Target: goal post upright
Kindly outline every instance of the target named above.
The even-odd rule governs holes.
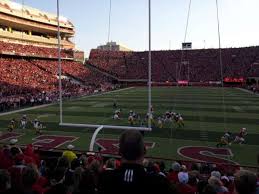
[[[149,34],[149,50],[148,54],[149,52],[148,59],[148,115],[149,113],[148,118],[149,116],[148,121],[148,128],[151,128],[151,105],[152,107],[151,97],[152,93],[151,95],[152,79],[151,80],[152,76],[152,72],[151,65],[152,60],[151,56],[152,58],[151,47],[151,0],[148,0],[148,6],[149,10],[148,15],[148,24],[149,24],[148,26],[149,30],[148,28]]]
[[[91,139],[90,146],[89,147],[89,151],[92,151],[90,152],[94,151],[94,146],[96,138],[98,134],[103,128],[103,126],[99,126],[95,131]]]
[[[57,33],[58,43],[58,66],[59,82],[59,117],[60,123],[63,123],[63,107],[62,90],[62,72],[61,55],[61,45],[60,28],[60,7],[59,0],[57,0],[57,21],[58,29]]]
[[[149,116],[148,120],[147,127],[139,126],[141,127],[127,126],[106,125],[98,124],[94,124],[72,123],[67,123],[63,121],[63,109],[62,88],[62,73],[61,54],[61,50],[60,17],[60,4],[59,0],[56,0],[57,12],[57,23],[58,27],[57,27],[58,49],[58,61],[59,93],[59,126],[64,127],[86,128],[92,128],[96,129],[92,136],[89,148],[89,151],[93,151],[96,138],[99,132],[104,129],[124,130],[145,131],[152,131],[151,117],[152,97],[151,91],[152,87],[152,72],[151,45],[151,0],[147,0],[148,2],[148,32],[149,36],[148,49],[149,47],[148,56],[148,80],[147,84],[148,88],[148,99],[147,97],[148,103],[148,111]],[[110,7],[111,5],[111,0],[110,2]]]

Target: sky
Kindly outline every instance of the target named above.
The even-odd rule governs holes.
[[[74,39],[77,48],[85,51],[87,57],[91,49],[107,42],[108,36],[109,0],[60,0],[60,13],[69,19],[74,24],[76,32]],[[259,45],[259,0],[218,0],[219,6],[220,29],[221,41],[222,47],[238,47]],[[148,50],[148,0],[112,0],[111,23],[111,40],[122,44],[133,50],[137,51]],[[184,39],[189,0],[151,0],[152,4],[152,50],[157,50],[180,49],[182,43]],[[193,48],[218,48],[218,38],[217,23],[216,0],[192,0],[189,23],[186,41],[193,43]],[[56,13],[56,0],[13,0],[16,2],[40,9],[52,13]]]

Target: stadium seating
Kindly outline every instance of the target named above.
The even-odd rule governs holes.
[[[58,57],[58,52],[57,48],[52,48],[39,46],[35,46],[26,44],[19,44],[7,42],[0,41],[0,47],[1,53],[7,53],[15,55],[28,56],[33,56],[50,58],[54,58]],[[64,58],[73,58],[73,50],[68,50],[62,49],[61,52],[61,57]]]
[[[30,102],[32,96],[42,99],[47,95],[50,100],[56,100],[58,96],[57,90],[58,88],[58,62],[52,58],[57,57],[56,48],[49,48],[17,44],[4,42],[0,42],[0,47],[3,53],[10,53],[0,58],[0,68],[1,72],[0,79],[0,86],[1,84],[0,94],[2,98],[0,102],[0,110],[4,110],[8,107],[13,107],[22,105]],[[186,80],[190,79],[190,82],[201,83],[205,86],[208,82],[221,80],[221,75],[219,61],[219,51],[215,49],[200,50],[152,51],[152,80],[155,82],[173,82],[177,80]],[[135,52],[103,51],[93,49],[87,62],[99,70],[112,75],[120,79],[143,80],[147,79],[148,75],[148,52]],[[90,70],[80,63],[70,60],[62,60],[62,76],[66,76],[62,81],[65,96],[69,97],[93,93],[97,89],[109,90],[113,87],[108,77],[97,71]],[[223,73],[224,77],[251,77],[259,75],[259,68],[255,65],[259,65],[259,47],[247,47],[245,48],[236,48],[222,49]],[[62,57],[72,57],[72,52],[69,50],[62,50]],[[36,58],[31,56],[39,56],[44,58]],[[44,96],[38,94],[43,92]],[[27,57],[19,56],[20,54]]]
[[[5,57],[0,58],[0,69],[1,73],[0,78],[0,111],[6,110],[31,103],[32,100],[35,104],[40,104],[45,102],[47,96],[47,103],[58,100],[58,62],[54,60],[25,58],[9,57],[5,56]],[[106,78],[101,74],[97,74],[97,72],[93,72],[88,69],[81,63],[68,60],[62,60],[62,75],[64,78],[62,81],[63,97],[69,97],[85,95],[93,93],[96,89],[111,90],[111,84],[108,83]]]
[[[221,69],[219,61],[219,49],[201,49],[199,50],[188,50],[180,51],[182,50],[168,51],[152,51],[152,80],[158,82],[181,80],[189,80],[192,82],[196,82],[221,81]],[[114,75],[116,75],[121,79],[147,79],[148,71],[148,52],[134,52],[104,51],[93,49],[90,54],[88,63]],[[222,49],[223,77],[245,77],[259,75],[258,68],[255,68],[255,64],[259,64],[259,47],[246,47],[244,48],[232,48]]]
[[[53,152],[36,152],[30,144],[22,152],[20,147],[5,145],[0,150],[0,178],[1,184],[0,192],[13,193],[69,193],[99,193],[99,179],[104,171],[118,169],[120,165],[120,159],[104,158],[100,152],[93,156],[87,156],[83,153],[78,154],[78,158],[69,163],[66,158],[60,157]],[[19,106],[47,103],[58,100],[58,62],[52,58],[57,56],[56,49],[1,42],[0,46],[2,53],[13,53],[13,56],[3,54],[0,59],[0,112]],[[230,194],[234,193],[235,182],[234,173],[239,172],[239,168],[226,165],[199,163],[180,161],[174,162],[169,169],[165,167],[165,161],[156,161],[146,159],[143,165],[147,173],[165,177],[175,189],[175,193],[208,193],[213,190]],[[175,81],[177,79],[188,79],[188,72],[192,82],[203,82],[220,80],[219,54],[217,49],[205,49],[207,50],[169,51],[153,51],[152,56],[152,79],[157,82]],[[100,70],[123,79],[147,79],[148,65],[148,52],[123,52],[92,50],[88,63]],[[81,63],[70,60],[62,60],[62,76],[63,96],[68,98],[76,96],[93,94],[96,90],[110,91],[113,86],[108,78],[102,74],[87,68]],[[249,47],[245,48],[222,49],[223,67],[224,77],[245,77],[258,75],[258,69],[254,70],[254,64],[259,63],[259,47]],[[62,50],[62,57],[71,58],[70,51]],[[11,189],[3,186],[9,183],[12,185]],[[46,59],[31,57],[33,55],[47,58]]]

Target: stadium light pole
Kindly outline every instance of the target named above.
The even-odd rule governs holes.
[[[151,0],[148,0],[149,12],[149,55],[148,60],[149,58],[148,64],[149,62],[148,69],[148,111],[149,115],[148,124],[148,128],[151,128],[151,105],[152,107],[151,102],[151,90],[152,78],[151,80],[152,76],[151,74],[152,70],[151,67],[152,63],[151,62],[152,58],[151,53]]]
[[[61,45],[60,29],[60,11],[59,13],[60,8],[59,4],[59,0],[57,0],[57,18],[58,30],[57,34],[58,42],[58,64],[59,80],[59,97],[60,113],[60,123],[63,123],[63,114],[62,97],[62,85],[61,78],[62,80],[61,70],[62,72],[61,67],[61,47],[60,43]]]

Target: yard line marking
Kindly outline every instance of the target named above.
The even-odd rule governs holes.
[[[244,110],[239,106],[232,106],[233,109],[237,112],[244,112]]]
[[[200,140],[203,141],[208,141],[208,131],[202,130],[200,132]]]

